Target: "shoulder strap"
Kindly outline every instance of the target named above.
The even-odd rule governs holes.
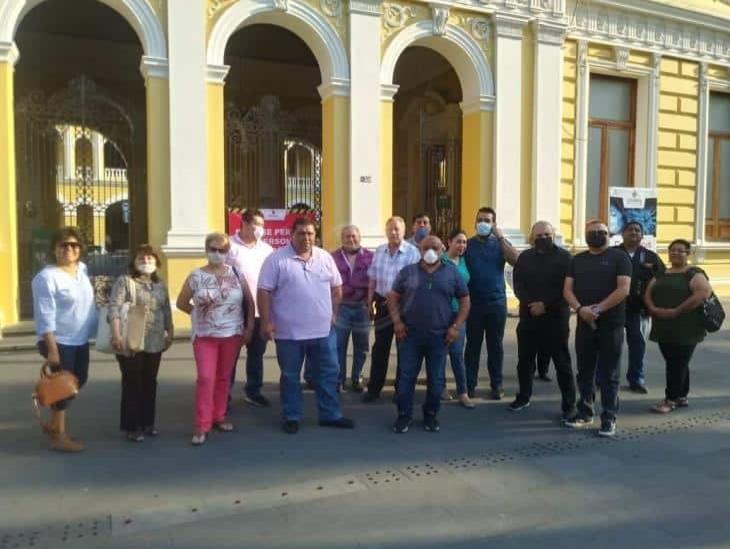
[[[128,276],[128,289],[130,293],[131,299],[131,305],[134,306],[136,305],[136,284],[132,276]]]

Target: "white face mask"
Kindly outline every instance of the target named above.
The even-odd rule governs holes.
[[[476,224],[476,228],[478,236],[489,236],[492,231],[492,224],[490,223],[481,221]]]
[[[209,262],[214,265],[219,265],[223,263],[225,259],[225,255],[218,252],[208,252],[207,255]]]
[[[153,263],[140,263],[135,264],[137,271],[143,274],[148,275],[153,274],[156,270],[156,265]]]
[[[431,265],[435,264],[438,260],[439,259],[439,255],[436,251],[432,249],[428,249],[423,255],[423,259],[427,264]]]
[[[254,236],[254,238],[258,241],[262,239],[264,235],[264,228],[259,226],[255,226],[253,230]]]

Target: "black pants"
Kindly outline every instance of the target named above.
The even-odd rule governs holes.
[[[568,319],[546,314],[540,317],[521,318],[517,327],[518,357],[517,369],[519,384],[519,390],[518,399],[527,402],[532,397],[533,380],[536,356],[544,355],[545,359],[554,361],[558,384],[562,394],[562,411],[566,414],[570,414],[575,410],[576,388],[568,345],[569,333]]]
[[[548,353],[538,348],[537,359],[537,371],[538,375],[543,376],[548,375],[551,357]]]
[[[374,395],[379,395],[385,383],[388,367],[391,347],[394,335],[393,325],[388,310],[385,298],[376,294],[375,299],[374,340],[371,355],[371,360],[370,375],[368,383],[368,393]],[[396,380],[400,377],[396,371]]]
[[[620,362],[624,336],[623,322],[619,323],[607,323],[599,321],[596,329],[579,319],[577,325],[575,340],[576,359],[578,372],[577,376],[580,399],[578,403],[578,412],[586,416],[592,417],[595,387],[595,375],[597,364],[601,363],[601,379],[599,379],[602,409],[601,420],[615,420],[619,405]]]
[[[689,362],[697,345],[682,345],[670,343],[659,342],[659,348],[665,360],[666,366],[666,384],[665,395],[667,400],[675,401],[679,398],[686,398],[688,394],[690,382],[689,369]]]
[[[122,388],[120,414],[120,430],[130,432],[135,432],[154,427],[155,423],[155,410],[158,373],[162,352],[154,353],[139,352],[131,356],[116,355],[122,375]]]

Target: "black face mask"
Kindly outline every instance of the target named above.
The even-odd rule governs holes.
[[[588,231],[586,235],[586,242],[589,247],[596,248],[600,248],[606,245],[607,239],[607,235],[602,231]]]
[[[553,243],[553,238],[548,236],[549,237],[539,237],[534,239],[534,245],[535,249],[539,252],[546,252],[552,249]]]

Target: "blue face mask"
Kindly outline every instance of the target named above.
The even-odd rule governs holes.
[[[420,243],[424,238],[430,234],[430,232],[428,228],[424,227],[419,227],[414,234],[414,239],[416,243]]]
[[[480,236],[487,237],[492,233],[492,224],[487,222],[480,221],[476,225],[477,234]]]

